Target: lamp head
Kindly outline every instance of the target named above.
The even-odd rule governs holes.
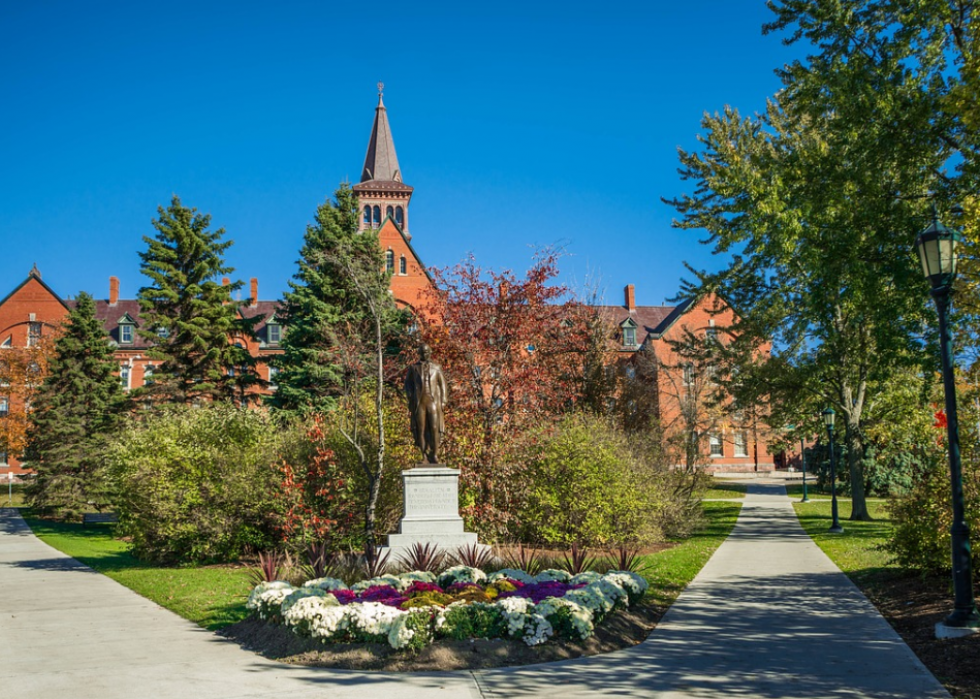
[[[928,227],[919,234],[915,243],[925,277],[929,280],[934,290],[950,286],[956,274],[958,244],[963,241],[962,235],[946,226],[939,221],[935,209],[933,209],[933,220]]]
[[[822,413],[822,418],[827,430],[832,432],[834,428],[835,415],[835,411],[831,408],[826,408]]]

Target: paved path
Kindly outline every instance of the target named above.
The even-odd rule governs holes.
[[[782,486],[752,485],[735,530],[643,644],[617,653],[545,665],[467,673],[393,674],[348,672],[287,666],[260,658],[185,621],[46,546],[33,536],[13,510],[0,512],[0,695],[6,699],[105,699],[145,697],[164,699],[306,698],[317,697],[371,699],[549,697],[649,697],[660,699],[735,697],[835,699],[858,697],[901,699],[949,698],[943,689],[868,602],[801,530]]]

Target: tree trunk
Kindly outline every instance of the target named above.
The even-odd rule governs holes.
[[[851,520],[866,521],[872,521],[869,511],[868,513],[864,484],[864,479],[862,459],[864,452],[859,430],[856,419],[853,425],[849,419],[846,429],[845,439],[846,437],[852,504]]]

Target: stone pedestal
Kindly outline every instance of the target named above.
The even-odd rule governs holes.
[[[462,547],[477,544],[477,534],[464,531],[464,523],[458,512],[458,487],[459,471],[441,465],[425,464],[402,473],[404,488],[404,515],[401,521],[399,533],[388,535],[388,546],[381,549],[390,552],[389,562],[395,563],[416,543],[437,545],[441,551],[452,552]]]

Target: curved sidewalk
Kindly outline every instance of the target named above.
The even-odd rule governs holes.
[[[948,699],[948,695],[874,608],[802,531],[782,486],[751,486],[735,530],[642,645],[616,653],[544,665],[463,673],[402,674],[363,673],[287,666],[258,657],[195,626],[46,546],[33,536],[15,511],[4,510],[0,517],[0,694],[8,699],[108,699],[143,696],[158,698],[318,697],[370,699],[548,697],[654,697],[660,699],[699,697],[823,698]]]

